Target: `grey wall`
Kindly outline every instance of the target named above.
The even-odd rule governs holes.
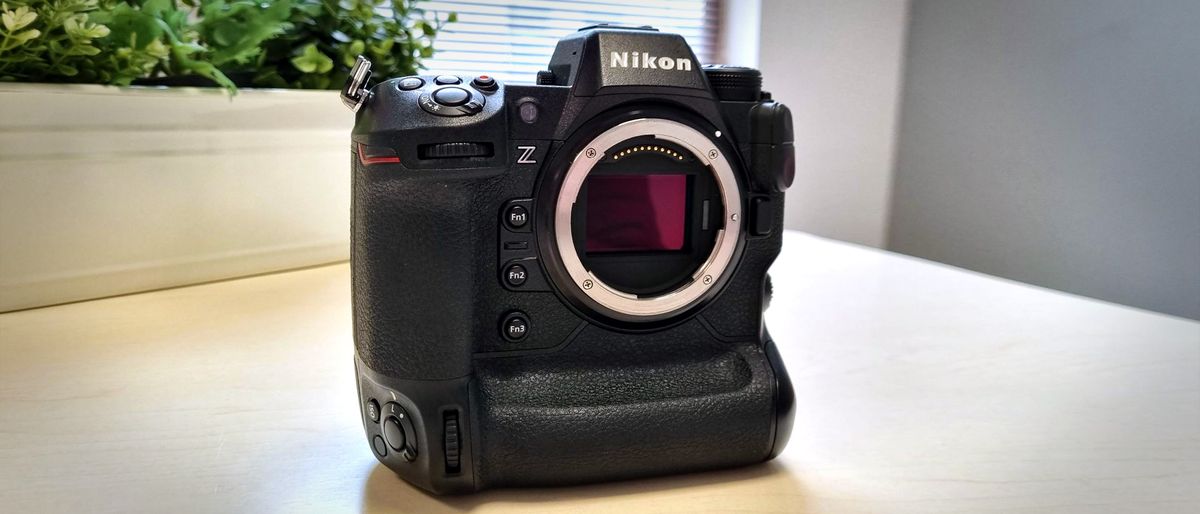
[[[1193,0],[1124,1],[1120,0],[912,0],[888,247],[894,250],[1010,278],[1182,316],[1200,319],[1200,2]]]
[[[761,29],[759,59],[766,89],[792,109],[796,141],[796,180],[786,197],[786,227],[843,240],[879,247],[884,246],[890,192],[907,2],[903,0],[763,0],[761,6]]]

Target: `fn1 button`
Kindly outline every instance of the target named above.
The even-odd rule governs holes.
[[[529,214],[527,209],[521,205],[512,205],[506,210],[505,217],[505,222],[511,229],[520,229],[527,225],[529,220]]]
[[[508,285],[515,287],[523,285],[527,279],[527,271],[525,267],[519,264],[510,265],[505,272],[505,280]]]
[[[512,312],[507,315],[501,325],[502,336],[507,340],[511,342],[516,342],[524,339],[527,335],[530,328],[530,323],[523,313],[517,312]]]

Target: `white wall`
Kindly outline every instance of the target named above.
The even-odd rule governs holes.
[[[103,86],[0,83],[0,248],[0,312],[340,261],[349,257],[350,162],[349,137],[353,116],[331,91],[244,90],[231,100],[219,89],[167,88],[119,88]]]
[[[759,63],[761,16],[761,0],[728,0],[720,3],[720,28],[717,39],[718,47],[715,63],[752,67],[757,67]]]
[[[788,192],[786,226],[832,238],[880,247],[886,242],[896,122],[907,17],[907,0],[762,0],[761,5],[761,40],[758,57],[766,89],[792,109],[795,125],[797,166],[795,183]]]
[[[914,0],[895,181],[890,249],[1009,278],[1200,320],[1200,31],[1200,4],[1193,0],[1126,1],[1119,0]]]

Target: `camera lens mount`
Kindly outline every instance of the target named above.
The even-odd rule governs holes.
[[[671,317],[698,305],[720,284],[735,256],[744,222],[739,184],[730,161],[714,139],[721,137],[718,131],[711,137],[687,124],[662,118],[638,118],[618,124],[601,133],[583,146],[574,157],[563,177],[554,208],[553,235],[559,259],[572,284],[559,287],[570,287],[586,298],[603,314],[626,321],[655,321]],[[620,152],[633,139],[647,140],[647,136],[666,145],[686,151],[712,175],[721,204],[716,210],[724,214],[720,220],[715,220],[715,236],[710,250],[697,267],[679,284],[664,292],[634,293],[606,281],[581,258],[578,242],[582,240],[572,219],[587,179],[597,165]]]

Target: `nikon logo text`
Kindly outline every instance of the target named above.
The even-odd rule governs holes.
[[[611,52],[610,67],[653,69],[692,71],[692,60],[687,58],[657,57],[647,52]]]

